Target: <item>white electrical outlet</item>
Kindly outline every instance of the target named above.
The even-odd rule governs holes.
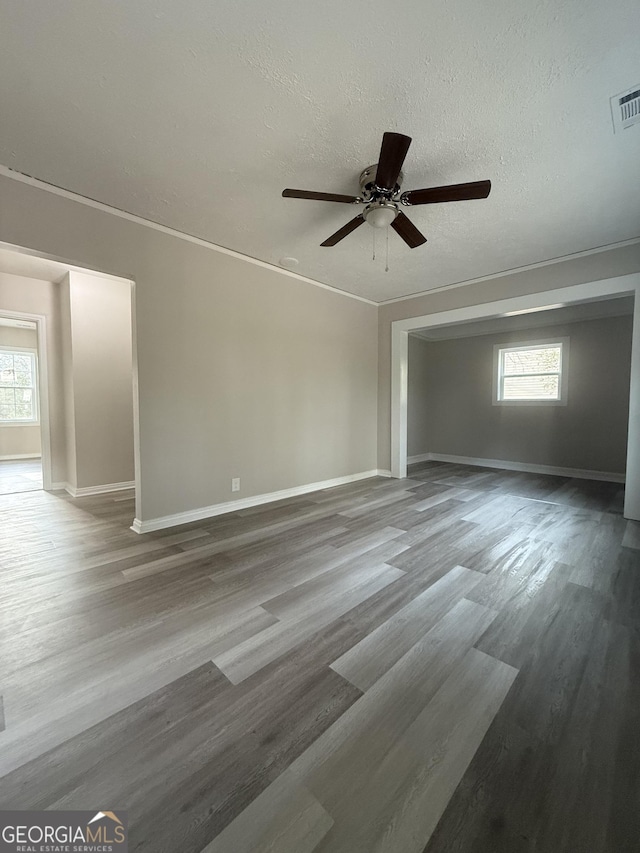
[[[236,492],[240,491],[240,478],[233,478],[231,482],[231,488],[232,492]]]

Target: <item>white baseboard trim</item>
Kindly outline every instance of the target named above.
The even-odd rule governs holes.
[[[423,453],[407,457],[407,464],[413,464],[425,461],[432,461],[432,454],[428,453]]]
[[[625,482],[625,475],[619,473],[582,469],[561,467],[493,459],[478,458],[436,453],[427,453],[407,458],[408,464],[425,461],[437,461],[458,464],[518,471],[526,473],[544,474],[558,476],[621,483]]]
[[[131,529],[135,532],[141,534],[205,519],[232,512],[329,488],[379,476],[390,476],[390,472],[377,469],[273,492],[225,502],[192,510],[147,520],[134,519]]]
[[[135,488],[135,481],[129,481],[127,482],[115,483],[89,487],[75,487],[68,483],[60,484],[55,484],[55,487],[63,488],[66,491],[74,498],[97,495],[126,490]]]
[[[4,455],[0,456],[0,461],[12,461],[16,460],[37,459],[41,459],[41,454],[37,453],[32,453],[30,454],[18,454]]]

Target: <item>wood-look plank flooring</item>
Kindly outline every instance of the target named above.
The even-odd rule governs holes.
[[[620,485],[428,462],[413,469],[407,481],[372,479],[143,536],[128,530],[134,510],[130,493],[77,499],[42,492],[0,496],[0,809],[126,809],[130,819],[130,850],[142,853],[588,853],[637,852],[640,835],[640,524],[624,520]]]
[[[10,494],[20,492],[41,490],[43,487],[41,459],[14,460],[8,460],[0,461],[0,495]]]

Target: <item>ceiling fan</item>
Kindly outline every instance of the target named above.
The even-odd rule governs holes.
[[[321,246],[332,247],[365,222],[377,228],[392,227],[411,249],[426,243],[426,238],[400,209],[400,205],[408,206],[486,198],[490,194],[491,184],[489,180],[400,192],[403,179],[401,170],[412,139],[400,133],[384,132],[378,163],[364,169],[360,176],[361,196],[354,196],[285,188],[281,196],[289,198],[320,200],[360,205],[364,205],[364,210],[323,242]]]

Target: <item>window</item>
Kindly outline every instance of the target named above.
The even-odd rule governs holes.
[[[34,424],[38,422],[36,372],[36,356],[34,351],[23,349],[7,349],[0,347],[0,424],[4,425],[29,423]]]
[[[494,348],[494,404],[538,404],[565,405],[567,400],[567,385],[568,337],[554,340],[531,342],[526,344]]]

